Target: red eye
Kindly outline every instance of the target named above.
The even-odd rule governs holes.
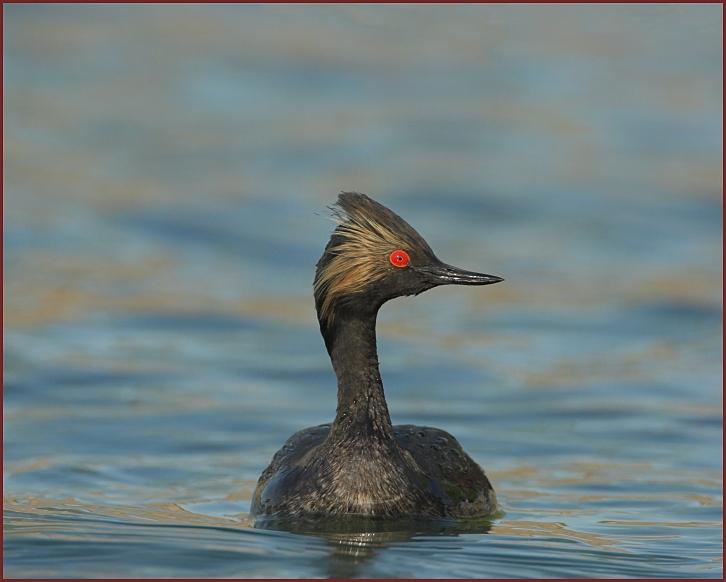
[[[401,268],[408,266],[410,260],[409,256],[405,251],[401,250],[395,250],[389,255],[389,260],[393,266]]]

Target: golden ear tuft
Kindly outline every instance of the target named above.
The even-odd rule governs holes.
[[[416,231],[395,213],[363,194],[351,192],[342,192],[334,206],[329,207],[333,218],[338,224],[318,265],[314,283],[314,291],[321,321],[332,322],[335,314],[335,304],[347,296],[362,292],[373,283],[385,277],[390,271],[389,255],[395,250],[422,247],[429,250],[425,242]]]

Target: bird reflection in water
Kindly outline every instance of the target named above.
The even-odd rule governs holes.
[[[409,542],[418,537],[433,536],[455,537],[461,534],[485,534],[490,531],[493,519],[500,516],[501,512],[491,518],[461,519],[378,519],[367,517],[348,516],[343,519],[320,518],[298,519],[291,518],[257,519],[254,528],[277,530],[297,534],[317,537],[327,542],[331,549],[325,575],[330,578],[352,578],[362,574],[361,570],[373,559],[380,550],[395,544]]]

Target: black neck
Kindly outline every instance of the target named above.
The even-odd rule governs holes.
[[[379,440],[393,440],[393,432],[378,366],[375,331],[377,308],[365,309],[348,308],[337,311],[332,325],[322,324],[321,329],[338,381],[338,401],[337,414],[330,433],[330,438],[336,440],[344,440],[348,437],[363,438],[373,438]]]

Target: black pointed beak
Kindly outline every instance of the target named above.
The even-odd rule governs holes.
[[[497,276],[469,271],[465,270],[442,263],[437,264],[417,268],[416,270],[423,275],[432,283],[436,285],[445,285],[449,284],[464,285],[487,285],[497,283],[505,280]]]

